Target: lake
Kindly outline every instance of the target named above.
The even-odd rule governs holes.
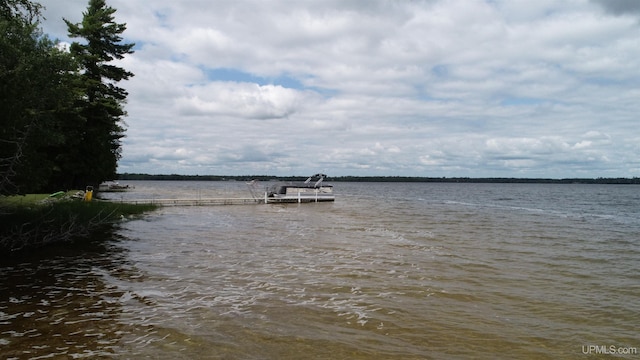
[[[215,359],[440,359],[553,358],[576,359],[604,354],[630,358],[638,358],[640,300],[640,187],[634,185],[417,183],[334,183],[335,203],[165,207],[137,219],[125,221],[81,244],[50,247],[41,252],[13,257],[0,264],[0,359],[86,358]],[[251,196],[244,182],[154,181],[122,181],[134,188],[126,192],[105,194],[109,199],[240,197]]]

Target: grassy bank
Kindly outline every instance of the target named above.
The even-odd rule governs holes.
[[[54,243],[69,241],[84,237],[90,236],[92,232],[109,225],[155,209],[154,205],[112,203],[107,201],[96,201],[86,202],[70,197],[76,192],[70,192],[53,197],[46,194],[35,194],[0,198],[0,254],[5,254],[21,250],[31,249]]]

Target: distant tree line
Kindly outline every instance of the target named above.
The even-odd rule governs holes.
[[[339,177],[327,177],[326,180],[334,182],[404,182],[459,183],[538,183],[561,184],[640,184],[640,178],[636,177],[632,178],[565,178],[561,179],[539,178],[481,178],[459,177],[418,177],[396,176],[341,176]],[[287,176],[257,175],[182,175],[175,174],[161,175],[156,175],[137,173],[124,173],[118,175],[118,180],[156,180],[179,181],[248,181],[252,180],[267,181],[273,180],[284,181],[303,181],[308,178],[305,176]]]
[[[123,118],[126,114],[123,109],[128,93],[116,84],[134,75],[111,62],[131,53],[134,44],[122,44],[121,36],[127,25],[115,23],[113,15],[116,10],[106,5],[105,0],[90,0],[81,23],[75,24],[65,20],[70,38],[79,38],[67,50],[44,34],[40,28],[42,5],[28,0],[0,0],[0,107],[1,111],[0,142],[0,195],[84,188],[115,177],[117,164],[121,154],[121,140],[124,135]]]
[[[397,176],[379,177],[373,176],[367,177],[349,176],[331,178],[332,181],[365,182],[435,182],[458,183],[538,183],[561,184],[572,184],[576,183],[587,184],[640,184],[640,178],[567,178],[558,179],[544,178],[486,178],[456,177],[409,177]]]
[[[122,173],[117,176],[117,180],[148,180],[171,181],[250,181],[254,180],[263,181],[277,180],[284,181],[304,181],[309,177],[295,176],[280,177],[269,175],[189,175],[169,174],[159,175],[155,174],[153,175],[141,173]]]

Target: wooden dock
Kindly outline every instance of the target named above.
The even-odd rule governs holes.
[[[197,199],[193,198],[187,199],[127,199],[119,200],[119,202],[130,204],[151,204],[161,206],[205,206],[228,205],[238,205],[259,204],[290,203],[302,203],[317,202],[332,201],[334,200],[314,199],[289,199],[267,198],[201,198]]]
[[[264,203],[263,199],[245,198],[201,198],[197,199],[129,199],[121,200],[120,202],[131,204],[151,204],[161,206],[203,206],[226,205],[234,205],[257,204]]]

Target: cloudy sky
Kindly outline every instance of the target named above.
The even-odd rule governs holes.
[[[136,43],[135,53],[118,63],[136,76],[121,85],[129,91],[127,133],[118,172],[237,175],[304,175],[320,172],[335,176],[346,175],[510,177],[640,177],[640,0],[453,0],[449,1],[389,0],[264,1],[260,0],[106,0],[116,10],[116,22],[128,24],[124,41]],[[69,43],[63,18],[80,23],[88,0],[42,0],[47,20],[43,24],[44,31],[52,37]]]

